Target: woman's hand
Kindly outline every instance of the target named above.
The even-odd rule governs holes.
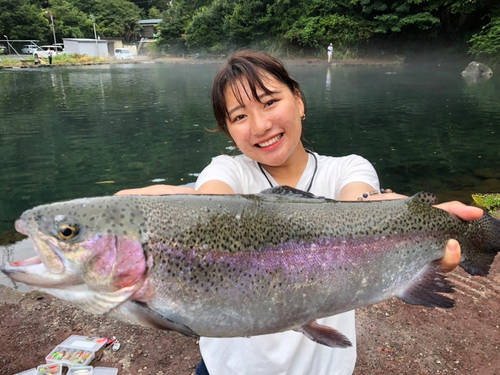
[[[195,189],[190,187],[182,186],[167,185],[163,185],[157,184],[159,185],[154,185],[142,188],[130,189],[118,191],[115,195],[157,195],[180,194],[195,194],[197,193]]]
[[[457,201],[452,201],[436,205],[435,207],[445,210],[453,214],[466,221],[477,220],[483,215],[483,211],[480,208],[469,206]],[[446,251],[444,257],[442,258],[441,265],[443,271],[448,272],[457,267],[461,259],[461,251],[459,243],[454,239],[450,239],[446,246]]]

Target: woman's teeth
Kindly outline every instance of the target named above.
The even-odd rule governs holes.
[[[277,142],[282,138],[282,134],[280,134],[275,137],[267,141],[262,143],[258,143],[258,147],[259,146],[262,148],[267,147]]]

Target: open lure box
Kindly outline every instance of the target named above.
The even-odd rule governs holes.
[[[62,375],[63,366],[69,367],[66,375],[118,375],[118,368],[96,367],[88,366],[95,357],[95,353],[107,343],[107,338],[101,338],[85,336],[72,335],[63,342],[55,347],[46,358],[47,363],[38,367],[15,374],[16,375],[40,375],[47,374]],[[113,338],[112,342],[117,339]]]
[[[69,367],[67,368],[88,366],[94,358],[96,353],[106,342],[107,338],[102,338],[74,335],[72,335],[67,339],[52,350],[50,354],[46,357],[46,361],[48,364],[57,363]]]

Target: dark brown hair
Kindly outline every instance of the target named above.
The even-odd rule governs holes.
[[[298,82],[291,78],[290,74],[281,61],[263,52],[258,52],[250,50],[242,50],[232,54],[227,61],[220,69],[215,78],[212,90],[212,104],[219,131],[231,138],[227,127],[226,121],[229,117],[229,115],[226,103],[225,91],[227,87],[231,88],[239,104],[243,106],[242,93],[240,93],[237,86],[239,82],[243,87],[245,81],[248,81],[249,87],[253,98],[260,102],[257,92],[257,87],[262,89],[267,94],[274,93],[266,87],[263,82],[264,75],[267,75],[287,86],[295,96],[298,92],[304,104],[304,112],[306,105],[304,96],[300,89]],[[244,92],[249,97],[250,93]]]

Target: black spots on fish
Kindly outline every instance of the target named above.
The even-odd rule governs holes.
[[[421,192],[414,195],[414,196],[409,199],[414,200],[422,204],[430,206],[432,205],[436,205],[438,202],[436,195],[430,192]]]

